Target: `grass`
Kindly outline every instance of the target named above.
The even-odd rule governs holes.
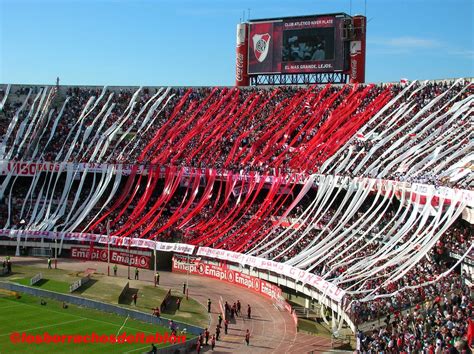
[[[99,335],[116,335],[125,332],[131,335],[141,331],[146,335],[168,332],[167,328],[130,319],[126,321],[123,317],[98,311],[71,305],[67,309],[63,309],[61,303],[50,299],[45,299],[47,305],[41,306],[39,298],[29,295],[22,294],[20,299],[10,296],[0,297],[0,311],[1,315],[0,328],[0,354],[13,353],[97,353],[105,354],[110,353],[142,353],[148,351],[152,345],[144,343],[126,343],[122,344],[112,343],[67,343],[31,344],[25,343],[13,344],[10,340],[10,333],[15,332],[37,335],[47,332],[51,335],[57,334],[62,335],[86,335],[94,332]],[[166,344],[157,345],[157,348]]]
[[[144,282],[115,277],[110,277],[96,272],[89,283],[71,294],[74,295],[117,305],[118,297],[126,283],[130,282],[130,287],[138,289],[138,297],[137,306],[124,304],[119,305],[123,307],[136,309],[143,312],[152,313],[152,309],[160,305],[169,289],[167,288],[155,287]],[[24,266],[16,265],[13,269],[13,274],[9,276],[0,278],[0,280],[6,280],[29,286],[31,277],[41,272],[43,276],[43,280],[33,285],[42,289],[69,294],[69,285],[83,276],[83,272],[74,272],[58,269],[39,269],[32,266]],[[208,327],[208,317],[206,308],[190,297],[187,301],[185,297],[181,301],[180,311],[177,311],[171,307],[171,311],[164,311],[163,317],[190,324],[202,327]],[[173,291],[172,294],[175,299],[184,296],[177,291]]]
[[[192,324],[203,327],[208,327],[208,317],[206,309],[199,303],[193,299],[189,298],[187,301],[183,294],[176,291],[172,291],[173,300],[169,310],[164,311],[162,315],[167,318],[186,323]],[[138,295],[137,306],[131,305],[120,305],[129,308],[134,308],[146,312],[151,312],[151,309],[159,305],[169,289],[168,289],[146,285],[139,289]],[[176,310],[175,302],[177,298],[181,298],[181,303],[180,310]]]
[[[69,293],[69,284],[65,282],[55,280],[51,279],[42,279],[37,283],[33,286],[46,290],[63,293]],[[30,278],[21,278],[16,280],[15,281],[15,282],[21,284],[21,285],[30,286]]]
[[[30,279],[38,273],[42,273],[43,278],[49,281],[45,283],[40,282],[41,288],[48,290],[62,292],[69,292],[69,285],[75,281],[81,278],[81,274],[77,272],[69,272],[57,269],[40,269],[35,267],[14,265],[12,275],[1,277],[0,280],[6,280],[16,282],[25,285],[30,285]]]

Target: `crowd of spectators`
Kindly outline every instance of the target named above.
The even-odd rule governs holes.
[[[472,304],[472,297],[466,284],[472,284],[472,275],[460,271],[456,269],[446,277],[422,287],[415,287],[420,284],[434,280],[452,266],[456,259],[450,258],[450,253],[461,254],[467,250],[466,246],[472,243],[474,238],[471,225],[460,219],[450,227],[437,244],[420,262],[401,279],[385,288],[378,289],[377,295],[389,294],[395,291],[395,295],[366,302],[359,302],[357,295],[351,296],[351,304],[348,312],[355,323],[361,325],[375,321],[383,327],[361,336],[362,348],[369,350],[379,349],[394,352],[402,350],[417,350],[421,348],[436,348],[438,342],[442,348],[452,347],[466,335],[466,328],[456,316],[460,316],[463,321],[470,316],[471,307],[466,308],[466,304]],[[335,213],[335,209],[331,208],[310,233],[291,248],[291,243],[301,235],[300,231],[267,256],[273,258],[287,248],[290,250],[275,260],[282,261],[289,259],[303,251],[308,244],[316,238],[320,238],[326,234],[321,232]],[[368,248],[366,242],[373,236],[369,234],[367,239],[361,240],[343,253],[342,258],[357,249],[364,250],[354,254],[354,258],[368,256],[377,250],[386,240],[381,239],[374,242]],[[230,248],[233,242],[226,242],[226,238],[245,224],[257,213],[259,204],[254,204],[217,242],[213,246],[223,242],[223,248]],[[195,230],[189,233],[171,226],[159,239],[163,241],[189,242],[191,238],[201,236],[199,232]],[[177,209],[187,190],[184,186],[165,208],[162,219],[155,227],[153,231],[165,224]],[[377,232],[389,223],[398,204],[394,203],[372,232]],[[123,226],[135,208],[133,204],[112,227],[112,234]],[[313,198],[308,196],[287,216],[295,219],[308,205]],[[212,215],[212,209],[206,208],[190,223],[194,225],[207,221]],[[347,228],[358,221],[371,203],[367,201],[347,224]],[[375,289],[385,277],[381,276],[366,283],[364,290]],[[27,189],[25,187],[18,190],[15,211],[20,210],[20,206]],[[260,232],[264,233],[272,229],[273,223],[271,219],[262,220]],[[105,234],[105,225],[101,224],[94,232]],[[329,277],[334,277],[344,269],[336,267]],[[313,272],[321,275],[325,272],[322,267],[316,267]],[[221,211],[223,217],[233,206],[229,206]],[[86,225],[90,220],[86,219],[76,231]],[[138,236],[143,229],[139,229],[134,232],[133,237]],[[330,268],[334,260],[330,259],[325,265]],[[274,234],[276,235],[286,227],[280,226]],[[158,196],[154,196],[150,201],[151,205]],[[407,290],[404,286],[416,286]],[[236,203],[235,196],[231,203]],[[393,268],[386,268],[388,273]],[[110,218],[116,217],[116,212]]]
[[[361,352],[410,353],[471,353],[466,337],[469,320],[473,318],[472,297],[469,287],[461,285],[453,291],[445,293],[441,292],[430,301],[417,305],[404,313],[398,310],[388,314],[384,322],[384,326],[366,332],[360,331],[357,336],[358,348]]]
[[[369,121],[359,133],[353,136],[349,142],[347,148],[339,150],[339,154],[349,155],[349,162],[343,170],[347,175],[373,177],[418,183],[425,183],[437,186],[442,185],[468,189],[472,189],[472,174],[459,179],[442,173],[458,162],[466,160],[471,150],[472,138],[471,130],[472,112],[468,111],[454,118],[453,112],[447,114],[454,104],[465,100],[473,94],[474,87],[471,83],[460,80],[455,83],[451,81],[423,83],[417,82],[412,85],[412,89],[406,92],[397,104],[376,119]],[[392,164],[388,170],[384,169],[399,156],[399,162]],[[395,144],[400,144],[394,152],[389,149]],[[404,156],[410,149],[412,150],[411,154]],[[406,105],[407,102],[414,106]],[[438,146],[440,150],[434,150]]]
[[[291,223],[275,228],[275,221],[293,200],[290,196],[277,207],[270,208],[271,214],[265,215],[260,213],[267,192],[263,191],[251,204],[249,197],[244,207],[237,211],[238,195],[232,195],[224,208],[222,196],[216,205],[209,203],[203,208],[183,227],[178,227],[188,213],[182,215],[159,235],[159,241],[176,241],[205,246],[235,250],[235,246],[242,244],[242,251],[249,251],[256,241],[264,240],[268,246],[261,248],[257,254],[262,254],[266,257],[283,263],[301,253],[311,243],[316,244],[324,239],[341,222],[336,220],[329,224],[336,211],[336,207],[329,208],[316,224],[302,237],[306,224],[299,229],[293,228],[285,235],[286,240],[273,248],[272,238],[277,236],[288,227],[292,227]],[[463,255],[474,238],[471,226],[460,219],[449,228],[428,255],[399,282],[400,288],[407,279],[406,286],[426,282],[450,268],[446,260],[452,254]],[[353,235],[359,235],[363,232],[368,231],[367,237],[355,242],[348,242],[338,258],[333,257],[314,269],[317,274],[326,274],[328,279],[335,278],[344,271],[345,267],[334,267],[339,260],[345,258],[346,267],[356,260],[373,254],[389,240],[383,237],[373,238],[381,229],[394,223],[394,214],[400,204],[394,200],[381,219],[356,228]],[[156,210],[162,214],[147,234],[142,233],[149,223],[144,224],[131,232],[130,237],[152,237],[162,226],[167,224],[177,210],[183,207],[183,201],[190,192],[189,187],[181,186],[170,201]],[[127,209],[119,208],[111,212],[106,219],[111,221],[111,234],[117,234],[131,218],[138,205],[132,203]],[[28,186],[18,184],[11,206],[11,225],[18,226],[22,207],[24,203]],[[342,231],[362,221],[364,213],[370,208],[374,198],[368,198],[351,219],[347,220]],[[313,197],[311,191],[287,217],[294,220],[308,207]],[[101,207],[100,202],[78,226],[74,231],[78,232],[85,231]],[[151,197],[141,214],[147,214],[161,195],[162,185]],[[363,321],[377,317],[366,308],[360,308],[361,318]],[[238,213],[228,225],[215,222],[209,220],[223,220],[231,213]],[[106,234],[105,219],[92,232],[100,234]],[[21,217],[28,221],[35,207],[27,207]],[[381,276],[377,282],[367,282],[366,289],[373,289],[385,278]],[[3,220],[7,215],[7,206],[2,202],[0,210]],[[89,189],[85,187],[77,205],[82,204],[82,199],[89,194]],[[416,293],[412,295],[406,294],[402,307],[409,303],[408,298],[420,295]],[[412,232],[408,232],[400,242],[406,242],[417,227],[413,227]],[[55,195],[56,204],[62,190],[60,182]],[[197,206],[199,196],[190,207],[189,213]],[[146,184],[142,184],[137,194],[142,196]],[[36,199],[31,196],[29,201],[35,205]],[[215,194],[219,188],[216,188],[212,199],[219,197]],[[205,240],[198,243],[193,242],[197,239]],[[72,194],[69,204],[76,195]],[[405,224],[399,223],[398,230]],[[217,235],[213,240],[210,235]],[[302,219],[299,224],[305,224]],[[332,272],[326,271],[332,267]],[[58,221],[59,225],[64,219]],[[252,227],[246,227],[251,223]],[[389,267],[387,272],[393,269]]]
[[[55,87],[48,89],[47,94],[51,94],[51,100],[40,100],[45,91],[36,87],[30,91],[24,87],[12,91],[0,116],[0,131],[4,134],[15,116],[17,120],[7,140],[2,142],[10,160],[98,162],[170,165],[265,173],[286,172],[315,173],[328,157],[326,144],[340,146],[350,138],[351,165],[343,171],[350,176],[353,167],[361,163],[359,175],[376,176],[398,180],[464,186],[468,178],[452,181],[441,174],[447,167],[433,172],[439,163],[435,163],[420,173],[416,171],[407,175],[408,165],[401,169],[396,165],[382,176],[380,172],[391,159],[383,154],[386,149],[399,140],[405,142],[392,157],[399,155],[432,134],[434,142],[449,130],[467,126],[469,119],[459,119],[446,125],[452,114],[437,120],[442,113],[471,94],[472,89],[464,81],[457,84],[432,82],[423,86],[416,84],[395,103],[387,106],[377,119],[369,121],[363,130],[372,132],[370,138],[361,140],[351,129],[349,136],[337,136],[333,126],[344,112],[340,108],[352,102],[349,113],[354,117],[372,109],[366,119],[373,117],[384,105],[374,110],[370,105],[388,89],[393,99],[405,88],[399,85],[389,87],[378,85],[367,88],[362,85],[355,87],[339,86],[302,88],[284,87],[275,89],[197,88],[193,89],[171,88],[166,98],[153,112],[151,108],[161,95],[156,88],[144,88],[137,95],[133,89],[107,89],[74,87],[57,91]],[[125,122],[103,154],[93,154],[94,149],[105,136],[105,131],[123,121]],[[363,159],[375,144],[392,133],[392,137],[363,164]],[[440,164],[451,157],[456,163],[466,157],[461,148],[440,159]],[[395,120],[391,119],[399,108],[412,105],[408,113]],[[413,128],[420,122],[430,127],[421,134],[412,134]],[[441,94],[441,98],[413,121],[414,116]],[[411,166],[429,155],[432,149],[419,154],[412,162]],[[141,127],[142,122],[149,112],[151,116],[150,126]],[[27,125],[35,125],[29,137],[24,136]],[[450,147],[459,143],[455,138],[441,146]],[[301,163],[307,156],[314,165],[309,166]],[[349,125],[355,120],[346,119],[344,124]],[[462,134],[460,143],[469,138]],[[72,154],[66,154],[73,143]],[[48,132],[38,136],[37,131]],[[62,110],[61,119],[55,121]],[[146,147],[152,142],[157,142],[151,147]],[[338,152],[345,155],[346,149]],[[24,137],[26,143],[20,144]],[[392,124],[380,124],[387,121]]]
[[[332,143],[346,147],[335,154],[337,158],[323,173],[336,171],[347,176],[364,176],[471,189],[471,175],[453,181],[444,172],[453,164],[466,158],[471,139],[469,114],[454,120],[448,109],[472,95],[472,84],[462,83],[417,83],[375,120],[370,120],[378,111],[371,112],[364,133],[371,132],[369,136],[350,135],[336,138],[333,119],[341,113],[338,109],[343,106],[354,116],[362,113],[388,89],[392,99],[406,89],[401,85],[365,87],[326,87],[261,89],[199,88],[193,89],[171,88],[160,106],[151,109],[165,90],[146,88],[137,93],[130,89],[118,90],[74,87],[62,92],[54,88],[17,88],[12,90],[0,114],[1,156],[14,161],[48,161],[89,162],[194,167],[273,174],[284,173],[315,173],[330,156],[320,145]],[[461,352],[468,318],[472,317],[472,298],[468,284],[472,283],[471,275],[456,269],[447,277],[434,281],[454,265],[451,254],[464,254],[474,239],[471,225],[459,220],[446,231],[433,249],[400,279],[385,287],[381,287],[395,266],[387,267],[376,277],[365,282],[362,291],[375,290],[380,297],[371,301],[360,301],[364,295],[352,295],[349,312],[356,325],[385,318],[385,327],[359,336],[361,350],[393,352],[425,350],[429,352],[454,348]],[[226,205],[215,187],[212,198],[221,198],[216,205],[208,203],[183,227],[178,227],[187,214],[182,215],[160,235],[160,241],[176,241],[246,252],[262,240],[269,241],[289,226],[274,226],[274,217],[281,215],[293,198],[280,198],[264,211],[266,191],[253,200],[234,194]],[[268,258],[285,262],[327,237],[338,220],[328,225],[338,207],[333,205],[303,238],[303,227],[271,251],[272,242],[259,250]],[[41,184],[28,198],[29,182],[14,183],[14,192],[10,198],[9,189],[0,203],[0,219],[18,228],[21,219],[28,220],[38,211],[34,207]],[[357,229],[360,233],[372,228],[367,237],[350,244],[338,258],[346,258],[346,264],[375,253],[387,239],[372,239],[374,233],[391,223],[398,206],[395,202],[375,225],[369,224]],[[147,222],[132,231],[130,237],[150,237],[168,223],[191,191],[182,186],[169,202],[160,207],[161,216],[145,236]],[[433,149],[424,148],[404,166],[390,163],[431,136],[434,144],[449,152],[437,160]],[[113,220],[111,233],[123,232],[137,206],[135,201],[126,208],[112,210],[106,220]],[[348,268],[337,266],[337,258],[313,268],[314,272],[331,280],[337,279]],[[101,207],[100,201],[73,231],[81,232],[88,229]],[[159,184],[140,214],[147,214],[160,196],[164,185]],[[359,222],[370,205],[368,200],[351,219],[346,221],[345,229]],[[287,217],[298,217],[313,200],[308,195]],[[119,134],[107,145],[105,132],[120,123],[124,122]],[[49,199],[58,203],[65,185],[61,178]],[[79,196],[78,206],[86,199],[92,187],[87,182]],[[91,231],[106,234],[105,220]],[[146,182],[139,186],[137,197],[146,193]],[[402,142],[394,153],[386,154],[390,146]],[[212,220],[225,220],[232,213],[231,222],[222,225]],[[77,191],[75,186],[67,198],[71,204]],[[306,157],[315,164],[297,166]],[[95,146],[104,146],[104,154],[94,153]],[[406,242],[416,230],[412,229],[400,242]],[[358,94],[351,107],[342,105]],[[145,117],[150,118],[148,126],[139,128]],[[411,108],[405,114],[397,115],[404,106]],[[427,161],[419,171],[411,167]],[[56,227],[66,221],[64,216],[56,221]],[[198,207],[198,197],[189,210]],[[3,88],[0,92],[0,102],[5,94]],[[31,131],[31,136],[24,136],[25,131]]]

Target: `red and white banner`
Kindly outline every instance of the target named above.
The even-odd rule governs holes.
[[[42,172],[55,172],[72,170],[78,172],[85,172],[83,171],[99,173],[106,171],[110,166],[110,164],[92,163],[69,163],[63,162],[59,163],[53,162],[45,162],[41,163],[29,162],[0,161],[0,175],[6,175],[10,173],[14,176],[33,176],[37,173]],[[122,174],[127,175],[131,173],[133,168],[136,165],[128,164],[114,164],[117,170],[121,170]],[[137,165],[137,174],[147,174],[148,170],[142,165]]]
[[[161,242],[147,239],[123,237],[100,235],[85,233],[67,233],[46,231],[20,230],[0,229],[0,236],[4,236],[12,238],[16,238],[19,236],[22,238],[54,239],[67,241],[96,242],[101,244],[105,244],[109,243],[115,246],[126,246],[127,248],[130,242],[131,247],[151,249],[159,251],[180,253],[187,254],[191,254],[194,252],[195,246],[181,243],[175,243]]]
[[[236,285],[242,286],[267,297],[273,299],[277,299],[281,297],[282,293],[281,289],[277,286],[273,284],[250,275],[224,267],[206,263],[198,259],[193,260],[188,263],[185,259],[181,259],[177,257],[173,257],[172,262],[172,271],[177,272],[187,273],[204,276],[224,281]]]
[[[105,173],[112,165],[116,168],[111,172],[115,174],[119,172],[123,175],[130,175],[134,167],[136,170],[136,174],[147,175],[149,171],[149,166],[128,164],[113,164],[91,163],[73,163],[63,162],[59,163],[53,162],[46,162],[40,163],[17,161],[18,162],[1,160],[0,163],[0,176],[4,176],[10,174],[14,176],[33,176],[40,172],[54,172],[65,171],[97,173]],[[281,174],[280,177],[285,181],[282,185],[290,185],[294,183],[304,183],[307,175],[292,173],[290,174]],[[189,178],[197,173],[202,174],[201,181],[201,186],[204,180],[207,170],[205,167],[200,169],[184,167],[182,177]],[[243,181],[247,181],[256,180],[258,183],[263,176],[256,174],[254,175],[241,173],[232,175],[232,180]],[[218,180],[226,180],[230,172],[224,170],[216,175]],[[265,183],[272,184],[277,177],[273,176],[265,176]],[[161,166],[159,174],[159,178],[164,178],[167,170]],[[187,186],[186,180],[183,180],[183,186]]]
[[[150,267],[151,259],[149,256],[133,254],[132,252],[129,256],[129,252],[121,252],[113,250],[110,250],[110,262],[113,263],[125,265],[129,265],[135,267],[149,269]],[[90,254],[91,250],[91,247],[71,247],[71,257],[77,259],[97,261],[103,262],[107,262],[108,258],[107,249],[102,249],[92,248],[92,254]],[[130,257],[130,263],[128,262]]]
[[[356,177],[354,178],[362,183],[373,183],[373,191],[377,191],[380,185],[384,190],[388,190],[390,185],[395,192],[395,194],[399,199],[404,192],[407,200],[411,194],[412,196],[412,203],[419,199],[419,205],[424,205],[428,197],[432,197],[432,202],[430,203],[434,206],[438,206],[441,198],[445,199],[443,204],[447,204],[463,202],[469,206],[474,207],[474,191],[471,190],[457,189],[446,187],[417,183],[401,182],[390,180],[363,178]]]
[[[198,250],[197,255],[206,257],[219,259],[246,265],[260,269],[272,271],[272,272],[283,275],[297,282],[311,286],[335,301],[340,302],[345,294],[344,290],[325,280],[319,276],[310,272],[285,264],[261,258],[230,251],[210,248],[206,247],[200,247]]]

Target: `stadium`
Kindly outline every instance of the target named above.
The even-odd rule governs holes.
[[[404,80],[375,84],[365,82],[367,17],[342,13],[251,19],[237,24],[235,86],[109,86],[71,85],[0,84],[0,262],[0,353],[151,353],[226,352],[293,353],[470,353],[474,343],[473,298],[474,251],[473,130],[474,86],[470,77],[435,80]]]

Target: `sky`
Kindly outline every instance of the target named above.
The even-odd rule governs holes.
[[[235,58],[236,24],[250,13],[250,19],[343,12],[350,14],[366,14],[368,21],[366,75],[366,82],[393,82],[403,78],[422,80],[474,76],[474,0],[284,0],[96,0],[0,0],[0,83],[54,84],[59,75],[61,84],[74,85],[194,86],[233,85],[235,81]]]

